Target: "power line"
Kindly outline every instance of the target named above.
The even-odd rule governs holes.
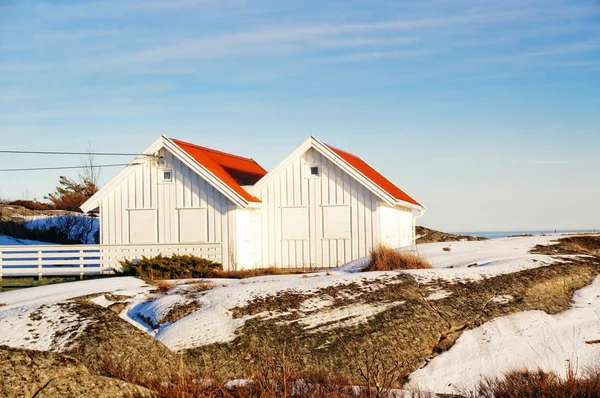
[[[27,168],[4,169],[0,169],[0,172],[12,172],[33,171],[38,171],[61,170],[75,169],[94,168],[115,167],[119,167],[131,165],[139,165],[143,163],[125,163],[123,164],[110,164],[86,166],[76,166],[54,167]]]
[[[122,153],[100,152],[68,152],[46,151],[32,151],[10,150],[0,150],[0,153],[9,154],[26,154],[49,155],[82,155],[105,156],[144,156],[153,157],[154,155],[143,154],[135,153]]]

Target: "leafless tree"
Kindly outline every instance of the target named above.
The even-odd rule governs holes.
[[[86,151],[86,154],[81,157],[81,161],[82,169],[79,176],[82,181],[86,181],[90,182],[96,186],[98,186],[100,178],[102,172],[102,168],[98,167],[91,142],[88,142],[88,147]]]

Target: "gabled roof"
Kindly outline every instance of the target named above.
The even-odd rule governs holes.
[[[326,145],[339,156],[356,169],[396,199],[402,201],[410,203],[422,207],[422,205],[398,187],[377,171],[362,159],[357,156],[329,145],[325,144]]]
[[[268,173],[268,172],[252,159],[238,156],[208,148],[171,138],[172,141],[189,155],[196,161],[202,165],[247,201],[252,202],[259,202],[261,201],[249,193],[241,185],[253,185]]]
[[[171,139],[166,136],[162,136],[126,167],[114,178],[81,206],[81,210],[86,213],[92,211],[98,207],[101,200],[114,190],[116,186],[123,181],[144,163],[157,161],[157,154],[163,147],[193,171],[203,178],[217,190],[239,207],[246,208],[252,203],[256,203],[261,201],[243,189],[241,185],[252,185],[268,173],[253,160],[222,152]]]
[[[312,147],[355,179],[389,205],[394,206],[399,206],[419,210],[424,210],[424,206],[411,197],[390,181],[359,157],[331,146],[325,144],[316,138],[311,136],[255,185],[250,191],[255,194],[262,189],[276,176],[280,173],[292,162]]]

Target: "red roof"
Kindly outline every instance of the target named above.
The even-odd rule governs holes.
[[[398,200],[404,201],[422,207],[422,205],[395,185],[363,160],[360,158],[352,154],[331,146],[327,145],[334,152],[358,171],[393,197]]]
[[[203,166],[247,201],[252,202],[260,202],[260,200],[248,193],[241,185],[253,185],[268,172],[252,159],[243,157],[203,147],[175,139],[170,139],[177,145]]]

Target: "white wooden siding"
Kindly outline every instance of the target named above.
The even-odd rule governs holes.
[[[261,253],[260,266],[276,266],[294,268],[323,267],[334,267],[367,255],[374,244],[378,242],[380,229],[380,219],[378,215],[381,200],[370,191],[318,152],[312,148],[294,161],[259,192],[258,196],[263,202],[258,226],[255,230],[259,237],[256,241],[256,253]],[[329,205],[350,205],[350,239],[323,239],[323,207]],[[309,240],[284,240],[282,233],[282,207],[308,207]],[[321,176],[311,178],[307,164],[319,164]]]
[[[382,204],[380,209],[381,225],[381,239],[383,243],[395,248],[410,246],[413,244],[413,215],[411,209],[395,208]]]
[[[165,168],[173,171],[173,183],[160,183],[158,172],[161,168],[149,158],[142,165],[132,166],[134,170],[128,177],[103,199],[100,204],[101,236],[101,244],[129,244],[130,210],[143,209],[152,209],[157,211],[157,231],[159,244],[180,243],[179,209],[206,208],[206,240],[210,243],[222,243],[223,266],[227,269],[235,267],[235,211],[237,206],[215,189],[199,175],[191,170],[169,152],[163,149],[161,153],[166,163]]]

